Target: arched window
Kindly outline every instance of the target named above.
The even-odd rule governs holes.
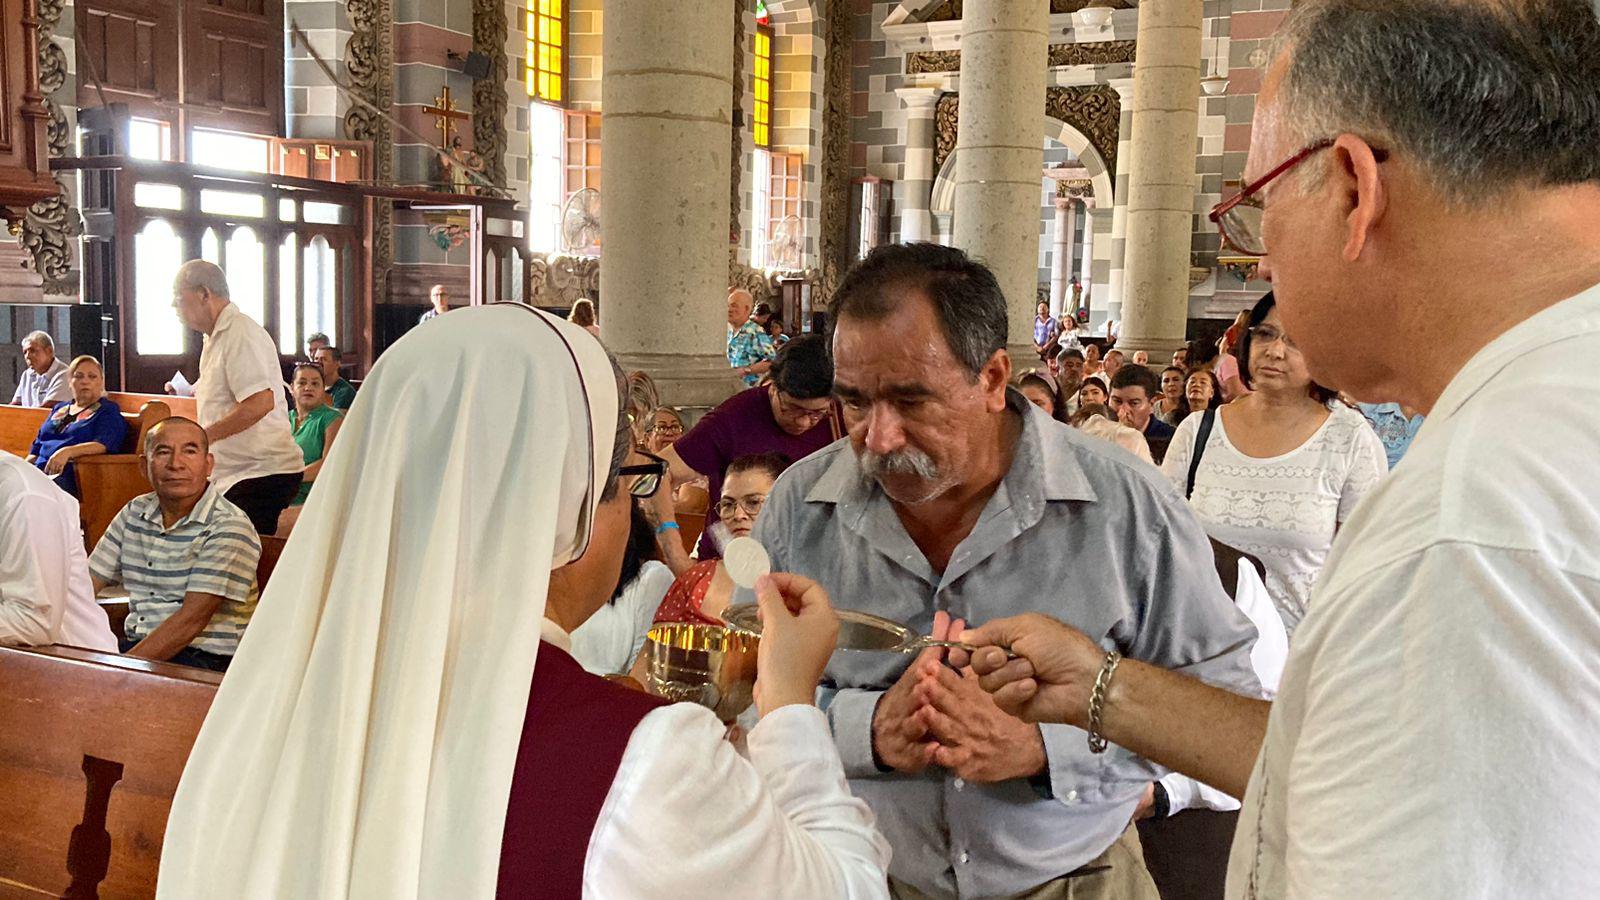
[[[173,308],[173,281],[184,258],[183,242],[169,222],[163,219],[151,219],[135,236],[134,268],[135,352],[144,355],[179,355],[183,353],[185,329]]]
[[[259,324],[265,324],[265,248],[252,229],[248,227],[236,228],[226,244],[226,259],[224,267],[228,282],[232,301],[241,311]]]
[[[324,236],[316,235],[307,245],[303,258],[303,293],[304,327],[307,334],[318,332],[325,333],[336,346],[339,340],[337,330],[339,262],[338,256]]]
[[[278,259],[278,330],[279,352],[285,355],[300,356],[303,352],[298,326],[298,281],[297,277],[298,237],[293,231],[285,234],[279,248]]]

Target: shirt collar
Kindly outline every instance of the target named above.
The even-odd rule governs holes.
[[[189,513],[173,524],[172,528],[175,529],[189,522],[205,524],[210,522],[220,495],[213,484],[208,482],[206,489],[199,500]],[[142,513],[140,517],[162,528],[162,516],[159,497],[153,492],[147,495],[151,499],[148,506]]]
[[[225,304],[217,319],[210,336],[213,337],[221,333],[231,326],[235,319],[240,315],[237,305],[230,301]]]
[[[541,632],[540,637],[542,641],[546,642],[570,655],[572,651],[572,643],[570,634],[548,618],[542,618],[541,623]]]
[[[1539,351],[1562,341],[1583,338],[1600,332],[1600,285],[1595,285],[1528,318],[1497,338],[1475,354],[1450,382],[1427,418],[1443,420],[1453,415],[1469,402],[1473,396],[1518,360],[1536,357]]]

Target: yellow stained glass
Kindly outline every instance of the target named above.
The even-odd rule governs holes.
[[[526,72],[525,85],[531,97],[549,102],[561,102],[563,98],[564,42],[564,6],[561,0],[526,0],[527,30],[528,36],[525,59]]]
[[[754,36],[754,63],[752,69],[753,114],[752,119],[752,135],[756,146],[765,147],[770,144],[771,64],[771,32],[764,26],[758,28]]]

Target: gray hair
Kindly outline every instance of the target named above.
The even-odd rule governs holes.
[[[196,259],[188,261],[181,265],[174,280],[175,289],[184,290],[204,290],[213,295],[225,298],[230,296],[225,274],[221,268],[205,260]]]
[[[25,349],[31,345],[38,345],[49,351],[54,352],[54,347],[53,340],[49,334],[41,330],[36,330],[25,336],[22,340],[20,346]]]
[[[1283,115],[1291,134],[1307,143],[1348,133],[1413,157],[1441,193],[1456,203],[1478,204],[1515,185],[1558,186],[1600,181],[1600,31],[1593,0],[1318,0],[1297,4],[1279,36],[1279,52],[1291,53],[1283,85]],[[1301,186],[1314,189],[1317,177],[1308,173]]]

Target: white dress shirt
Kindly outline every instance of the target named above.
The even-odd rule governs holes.
[[[195,387],[200,424],[206,429],[227,415],[241,401],[263,390],[270,390],[274,404],[268,414],[241,432],[212,444],[210,449],[216,460],[211,482],[224,495],[238,481],[281,473],[302,472],[305,466],[302,452],[292,438],[276,346],[268,333],[231,302],[225,305],[211,334],[204,337],[199,379]]]
[[[572,655],[586,671],[596,675],[623,674],[629,671],[642,648],[656,611],[675,580],[670,569],[658,560],[645,561],[639,572],[616,599],[602,607],[570,635]]]
[[[1235,836],[1226,890],[1232,898],[1600,898],[1600,868],[1594,861],[1600,818],[1600,568],[1600,476],[1600,386],[1592,367],[1600,352],[1600,286],[1535,315],[1493,341],[1458,372],[1432,410],[1404,459],[1344,525],[1319,583],[1311,611],[1296,634]],[[1557,408],[1527,402],[1538,397],[1562,397]]]
[[[95,602],[79,522],[78,502],[35,467],[10,453],[0,452],[0,645],[23,646],[61,644],[116,653],[117,645],[106,615]]]
[[[748,760],[725,739],[725,727],[707,708],[680,702],[648,713],[634,730],[591,836],[584,874],[584,897],[677,900],[681,898],[887,898],[888,844],[877,831],[869,808],[850,794],[825,716],[814,706],[788,705],[765,715],[747,737]],[[570,648],[569,637],[546,619],[541,638],[562,649]]]
[[[30,407],[42,407],[73,399],[67,372],[67,365],[57,357],[42,375],[29,367],[25,367],[11,401],[12,404]]]

